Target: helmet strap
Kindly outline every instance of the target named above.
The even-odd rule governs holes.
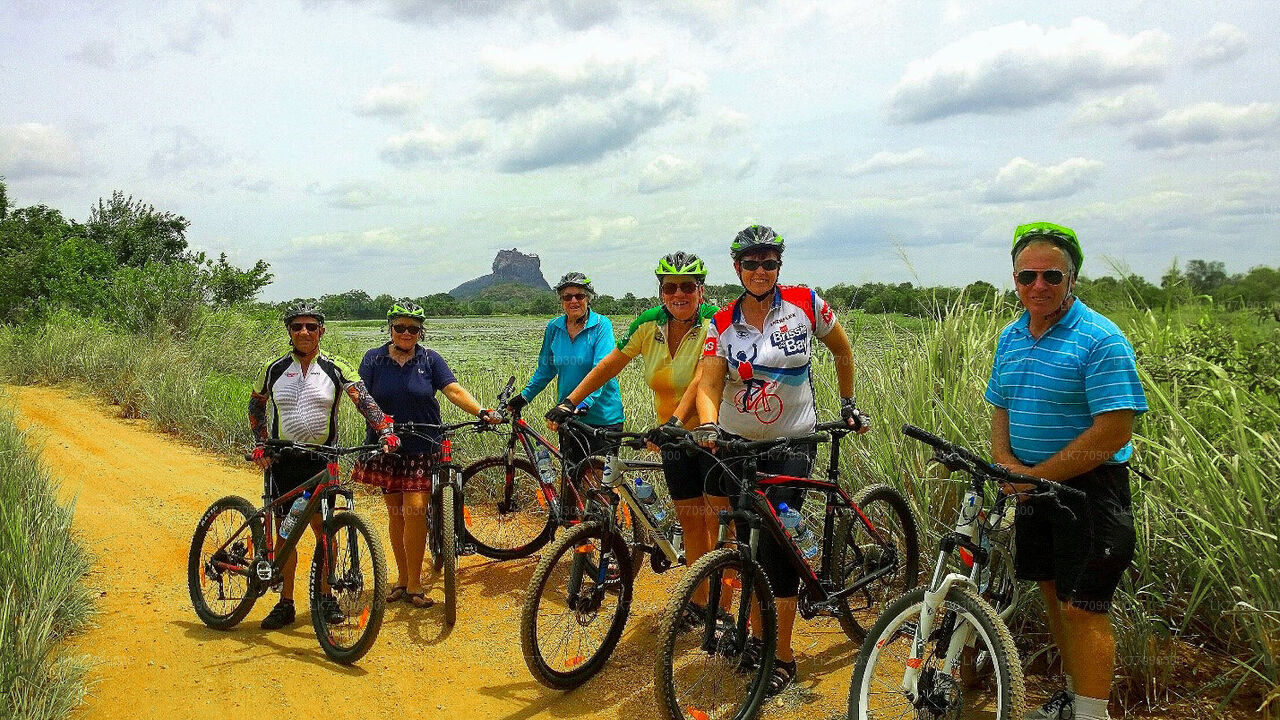
[[[774,295],[777,286],[776,284],[763,294],[756,294],[744,286],[745,293],[757,301],[762,303],[769,299]]]

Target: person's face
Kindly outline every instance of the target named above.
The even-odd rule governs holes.
[[[390,331],[393,344],[399,349],[406,352],[413,350],[419,339],[423,326],[418,320],[399,316],[390,322]]]
[[[582,317],[588,312],[589,297],[585,288],[573,285],[569,285],[562,288],[559,292],[563,310],[570,320],[576,320]]]
[[[703,297],[703,288],[697,277],[686,275],[669,275],[662,276],[659,290],[661,301],[671,315],[679,320],[688,321],[695,315]]]
[[[288,328],[290,339],[293,346],[298,353],[305,356],[313,354],[318,348],[319,342],[325,332],[325,328],[318,318],[311,316],[300,316],[290,321]]]
[[[1064,252],[1055,246],[1043,243],[1036,243],[1019,252],[1014,268],[1014,279],[1017,293],[1021,303],[1034,318],[1044,318],[1059,310],[1075,282],[1068,272],[1069,264]],[[1020,272],[1030,278],[1030,271],[1035,273],[1033,281],[1027,285],[1019,281]],[[1059,272],[1062,280],[1056,286],[1048,281],[1055,278]],[[1047,280],[1046,273],[1050,276]]]
[[[760,250],[747,253],[735,262],[735,269],[738,273],[744,288],[758,295],[762,295],[772,289],[777,283],[781,265],[780,254],[774,250]],[[764,265],[776,263],[774,270],[767,269]]]

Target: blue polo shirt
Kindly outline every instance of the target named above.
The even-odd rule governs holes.
[[[528,402],[535,398],[552,380],[556,379],[556,403],[560,402],[574,389],[592,369],[615,349],[616,343],[611,320],[589,309],[584,329],[572,340],[569,335],[564,314],[555,318],[546,327],[536,370],[521,394]],[[615,377],[585,399],[588,410],[580,419],[585,423],[598,426],[623,423],[624,417],[618,381]]]
[[[1035,465],[1053,456],[1092,425],[1094,415],[1128,408],[1140,414],[1149,409],[1138,377],[1134,350],[1119,328],[1111,321],[1076,299],[1066,314],[1037,339],[1029,331],[1030,314],[1026,312],[1002,331],[997,346],[992,371],[984,396],[986,401],[1008,412],[1011,447],[1015,456],[1026,465]],[[1128,443],[1107,462],[1124,463],[1132,456],[1132,443]]]
[[[414,355],[402,366],[390,357],[389,350],[391,343],[366,351],[359,368],[359,375],[380,408],[397,422],[441,423],[441,411],[435,396],[437,391],[457,381],[444,359],[435,351],[417,345]],[[433,454],[439,447],[434,443],[417,435],[401,434],[402,446],[400,452],[405,455]],[[377,436],[371,428],[366,434],[366,444],[377,443]]]

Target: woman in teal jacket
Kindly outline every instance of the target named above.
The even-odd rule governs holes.
[[[579,384],[586,375],[617,346],[611,321],[590,309],[590,302],[596,294],[588,277],[581,272],[571,272],[564,275],[554,288],[561,300],[565,313],[549,322],[545,331],[536,371],[520,394],[511,399],[509,409],[518,409],[536,397],[552,380],[556,380],[556,398],[559,403]],[[586,410],[578,418],[586,424],[608,430],[621,430],[624,417],[619,385],[616,379],[612,379],[580,403]],[[562,429],[560,435],[560,448],[565,469],[577,468],[585,458],[603,450],[604,441],[567,435]],[[549,422],[551,429],[558,429]]]

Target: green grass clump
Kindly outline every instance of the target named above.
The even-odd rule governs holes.
[[[80,580],[91,564],[83,549],[71,536],[72,509],[57,504],[54,485],[36,453],[27,445],[25,436],[15,427],[11,410],[0,410],[0,716],[26,719],[63,718],[82,701],[88,659],[58,650],[58,641],[84,627],[92,608],[91,596]]]

